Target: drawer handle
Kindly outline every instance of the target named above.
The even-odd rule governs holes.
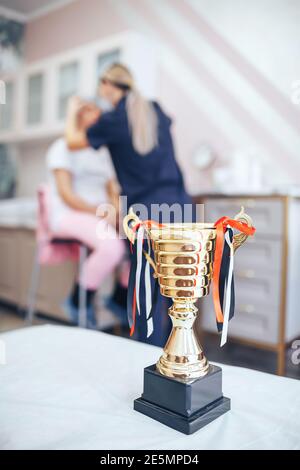
[[[237,272],[237,277],[239,277],[249,279],[253,279],[255,276],[255,272],[256,271],[248,269],[250,270],[246,270]]]
[[[255,312],[255,307],[251,304],[244,304],[246,305],[242,305],[238,307],[238,310],[242,312],[243,313],[251,314]]]

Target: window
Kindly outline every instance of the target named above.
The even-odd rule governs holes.
[[[27,116],[27,124],[36,124],[41,122],[42,116],[42,109],[43,87],[43,74],[36,74],[29,77],[28,84],[28,93]]]
[[[59,72],[59,85],[58,108],[58,115],[59,119],[63,119],[66,115],[67,103],[69,98],[77,92],[78,87],[79,69],[78,62],[74,62],[61,66]]]
[[[97,74],[97,78],[99,79],[108,66],[116,62],[120,62],[120,49],[116,49],[106,53],[99,54],[97,58],[97,68],[96,72]]]
[[[8,198],[14,195],[15,184],[16,180],[16,171],[14,163],[10,146],[5,145],[0,143],[0,199]]]
[[[1,104],[0,107],[0,129],[4,130],[8,130],[11,129],[13,122],[13,108],[14,102],[13,104],[14,84],[11,82],[6,82],[5,87],[5,104]]]

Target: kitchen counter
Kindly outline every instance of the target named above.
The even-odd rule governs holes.
[[[0,201],[0,302],[6,302],[21,310],[26,310],[36,248],[36,240],[37,202],[36,198],[15,198]],[[68,320],[61,306],[71,289],[77,273],[77,264],[71,261],[67,261],[54,266],[42,266],[36,300],[36,311],[64,320]],[[115,318],[105,310],[100,301],[99,306],[99,327],[108,328],[116,324]],[[101,294],[106,296],[110,292],[113,281],[110,277],[106,282],[101,285]]]
[[[0,226],[10,228],[25,228],[34,230],[36,226],[37,210],[37,202],[35,198],[14,198],[0,201]]]
[[[19,198],[8,199],[0,201],[0,227],[34,229],[36,228],[37,210],[37,198],[21,197]],[[300,192],[294,191],[279,192],[271,191],[243,192],[236,193],[232,192],[228,193],[214,190],[209,192],[193,194],[193,200],[202,200],[208,198],[224,199],[231,198],[245,199],[290,197],[295,199],[300,198]]]
[[[36,237],[35,233],[37,217],[37,200],[33,198],[15,198],[0,201],[0,302],[6,302],[20,310],[27,310],[28,296],[36,250]],[[76,264],[67,262],[59,265],[47,267],[41,271],[36,301],[36,307],[37,311],[57,317],[61,319],[65,319],[64,313],[60,307],[71,288],[76,274]]]

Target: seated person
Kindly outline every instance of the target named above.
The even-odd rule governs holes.
[[[109,223],[108,219],[96,217],[96,211],[100,204],[110,202],[116,206],[118,198],[117,185],[114,179],[108,151],[103,147],[96,151],[91,148],[71,152],[68,148],[64,138],[59,138],[50,147],[47,154],[47,164],[49,171],[50,195],[49,211],[50,217],[49,223],[53,236],[61,238],[78,240],[88,247],[90,253],[84,265],[82,279],[77,282],[70,297],[65,304],[71,319],[74,323],[78,323],[79,298],[79,281],[86,288],[88,326],[96,327],[96,320],[93,307],[93,299],[98,288],[106,276],[111,273],[120,262],[124,253],[124,242],[119,238],[114,225],[115,220]],[[98,119],[100,111],[95,105],[86,103],[82,107],[78,115],[78,124],[83,130],[89,127]]]

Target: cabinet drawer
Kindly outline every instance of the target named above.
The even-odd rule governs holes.
[[[249,237],[243,246],[237,250],[234,260],[235,267],[235,271],[255,270],[256,271],[263,272],[272,270],[274,274],[277,273],[281,270],[282,262],[282,244],[280,240],[266,239],[268,238],[262,238],[258,237]]]
[[[244,268],[246,269],[235,269],[235,284],[236,298],[237,302],[246,303],[251,303],[255,300],[257,303],[262,304],[266,303],[274,308],[279,308],[281,296],[281,280],[280,273],[275,274],[272,270],[266,271],[261,271],[254,269]]]
[[[214,222],[223,216],[234,217],[240,210],[241,206],[244,206],[246,212],[252,218],[258,234],[261,235],[282,236],[284,229],[283,225],[284,217],[284,207],[283,200],[278,198],[271,199],[257,198],[220,198],[204,199],[204,206],[205,222]]]
[[[228,336],[234,338],[239,338],[247,340],[267,343],[272,345],[278,342],[279,307],[274,307],[267,303],[260,303],[253,299],[252,301],[247,303],[248,302],[237,301],[234,318],[230,321],[229,326]],[[217,332],[214,312],[211,299],[203,299],[202,322],[202,328],[204,331]]]

